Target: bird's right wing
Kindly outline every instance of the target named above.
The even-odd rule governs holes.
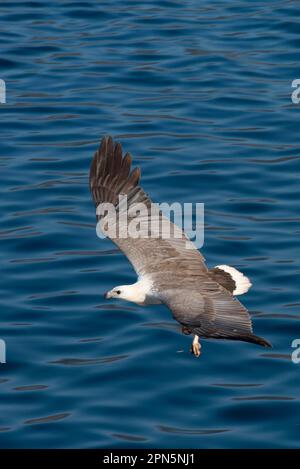
[[[131,156],[127,152],[123,159],[121,146],[118,142],[115,146],[111,137],[104,137],[91,165],[89,184],[96,209],[104,203],[111,203],[116,209],[118,216],[118,223],[114,232],[114,223],[110,215],[105,216],[97,213],[97,218],[103,229],[110,223],[112,229],[108,233],[109,238],[123,251],[133,266],[138,275],[142,276],[158,272],[174,272],[186,269],[191,275],[208,271],[201,254],[180,228],[175,225],[167,218],[161,212],[139,185],[140,177],[140,170],[136,167],[131,173]],[[134,227],[138,219],[139,236],[134,238],[130,232],[130,225]],[[140,204],[147,208],[147,212],[141,216],[139,210]],[[119,201],[119,196],[126,196],[126,204]]]
[[[265,346],[271,346],[266,340],[256,336],[252,332],[252,322],[249,314],[244,306],[228,292],[215,282],[204,278],[200,288],[192,288],[192,286],[183,289],[173,288],[164,292],[161,297],[164,303],[168,306],[176,320],[199,336],[209,338],[222,338],[234,340],[241,340],[255,343]]]

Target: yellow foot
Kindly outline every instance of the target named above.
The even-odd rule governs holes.
[[[192,345],[190,350],[193,355],[198,358],[200,357],[201,353],[201,346],[199,342],[199,338],[196,334],[192,343]]]

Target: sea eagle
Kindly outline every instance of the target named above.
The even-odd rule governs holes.
[[[112,240],[128,258],[137,274],[137,280],[134,284],[118,286],[105,293],[105,299],[116,298],[136,303],[140,305],[163,304],[169,308],[175,320],[181,323],[183,334],[193,334],[191,351],[197,358],[201,352],[200,338],[228,339],[249,342],[266,347],[272,347],[268,341],[253,334],[251,319],[247,310],[235,297],[246,292],[251,286],[249,279],[235,268],[225,265],[221,265],[208,269],[201,254],[180,228],[175,225],[158,210],[149,210],[155,205],[140,186],[140,169],[136,168],[131,171],[132,158],[128,152],[123,158],[121,143],[114,144],[112,137],[104,137],[94,156],[90,170],[89,186],[96,208],[97,219],[103,229],[110,221],[109,215],[99,212],[99,208],[105,204],[112,204],[118,217],[118,226],[114,234],[108,235]],[[147,215],[139,218],[141,237],[131,237],[127,230],[130,222],[134,221],[140,212],[134,209],[142,203],[147,209]],[[121,201],[121,196],[126,196],[126,213]],[[169,227],[170,237],[163,236],[163,231]],[[150,223],[153,216],[159,223]]]

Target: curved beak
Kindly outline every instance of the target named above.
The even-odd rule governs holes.
[[[108,291],[104,293],[104,299],[108,299],[112,296],[110,296],[110,291]]]

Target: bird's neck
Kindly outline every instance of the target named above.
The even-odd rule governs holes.
[[[145,304],[147,299],[147,294],[148,296],[151,292],[151,288],[152,284],[148,279],[143,278],[139,278],[138,281],[133,284],[129,285],[126,285],[123,292],[123,299],[139,304]]]

